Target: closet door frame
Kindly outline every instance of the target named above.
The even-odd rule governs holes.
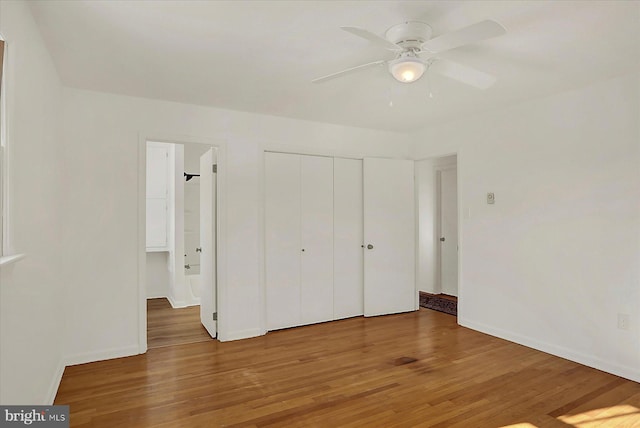
[[[363,162],[363,172],[364,170],[364,160],[368,156],[360,155],[337,155],[325,152],[319,152],[314,150],[308,151],[301,150],[296,147],[277,145],[264,145],[262,151],[263,157],[260,168],[262,173],[262,177],[265,177],[266,169],[264,158],[267,153],[277,153],[293,155],[310,156],[316,156],[332,158],[359,160]],[[262,232],[262,244],[260,247],[262,262],[260,276],[262,283],[260,289],[263,312],[262,316],[263,322],[263,327],[262,331],[264,335],[270,330],[267,323],[267,309],[266,296],[267,292],[266,269],[266,231],[265,220],[266,212],[263,211],[260,219]],[[260,209],[264,210],[266,206],[266,185],[263,179],[262,188],[263,202]],[[415,310],[418,310],[417,299],[417,286],[415,272],[414,274],[414,287],[416,298]],[[334,320],[341,319],[336,314],[334,308]],[[365,292],[364,289],[365,283],[363,279],[363,301]],[[414,264],[417,263],[414,251]],[[363,315],[367,310],[363,308]],[[417,237],[414,236],[415,242],[417,242]],[[361,244],[366,246],[365,241]],[[364,210],[363,212],[363,223],[364,221]],[[398,159],[396,158],[386,158],[389,159]],[[364,197],[364,188],[363,190],[363,199]],[[335,286],[335,277],[334,279],[334,288]]]

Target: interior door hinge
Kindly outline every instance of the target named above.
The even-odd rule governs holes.
[[[212,171],[213,173],[217,173],[217,164],[213,164],[215,165],[212,165]]]
[[[217,321],[217,312],[213,312],[212,317],[213,321]]]

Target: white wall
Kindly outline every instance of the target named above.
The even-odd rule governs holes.
[[[183,175],[184,163],[184,147],[180,144],[169,144],[169,157],[170,161],[169,174],[169,213],[168,217],[169,235],[169,277],[170,291],[167,296],[170,302],[173,307],[183,307],[185,302],[184,244],[184,179]]]
[[[70,320],[66,346],[73,363],[134,353],[138,351],[137,214],[138,135],[142,134],[173,139],[178,135],[225,142],[227,146],[227,283],[226,304],[228,317],[220,323],[220,337],[225,340],[261,334],[264,330],[262,292],[263,149],[323,154],[409,157],[412,148],[409,138],[403,135],[203,107],[64,88],[64,152],[68,191],[63,204],[67,212],[65,219],[70,229],[68,240],[85,255],[75,270],[69,295]],[[71,180],[80,175],[84,180]]]
[[[417,135],[416,159],[458,151],[460,230],[460,261],[461,265],[459,322],[463,325],[505,338],[639,381],[640,375],[640,175],[640,76],[633,74],[593,84],[588,87],[431,128]],[[617,313],[631,314],[630,327],[627,331],[617,329]],[[495,205],[486,205],[486,192],[495,192]]]
[[[65,231],[61,229],[61,207],[57,200],[63,190],[60,185],[62,172],[58,149],[60,140],[59,119],[61,87],[55,69],[25,2],[2,2],[0,4],[0,31],[8,44],[6,53],[7,119],[10,166],[11,228],[12,247],[17,251],[26,253],[26,258],[10,265],[0,267],[0,404],[52,404],[63,369],[64,315],[67,310],[65,291],[68,278],[64,277],[60,267],[62,258],[69,259],[69,265],[85,263],[81,249],[67,246]],[[66,179],[82,181],[84,177],[68,177]]]
[[[418,247],[417,274],[418,290],[435,294],[442,293],[439,281],[439,259],[438,250],[440,246],[438,231],[438,212],[439,208],[438,201],[438,189],[437,174],[438,168],[456,166],[457,160],[455,155],[417,160],[415,166],[417,198],[418,238],[417,243]]]
[[[169,252],[165,251],[159,252],[146,252],[146,294],[147,298],[170,297],[170,283],[169,260]]]

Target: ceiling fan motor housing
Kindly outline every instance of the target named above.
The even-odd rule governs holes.
[[[420,49],[423,43],[424,43],[430,39],[432,35],[432,29],[428,24],[417,21],[409,21],[392,26],[386,31],[385,36],[386,39],[404,49]]]

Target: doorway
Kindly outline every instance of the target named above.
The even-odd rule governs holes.
[[[142,195],[145,209],[142,218],[144,237],[143,247],[144,263],[140,263],[141,309],[141,349],[196,342],[210,339],[216,336],[218,266],[217,235],[220,227],[218,214],[219,198],[217,174],[218,147],[211,144],[184,142],[165,142],[147,139],[142,145],[144,150],[144,191]]]
[[[439,236],[438,257],[440,290],[443,295],[458,297],[458,234],[457,181],[457,167],[454,165],[437,169],[438,196],[437,203],[438,207],[437,211],[438,217]]]
[[[458,282],[458,229],[457,154],[416,161],[417,198],[418,202],[418,286],[420,298],[420,306],[452,314],[457,316],[457,303],[459,295]]]

